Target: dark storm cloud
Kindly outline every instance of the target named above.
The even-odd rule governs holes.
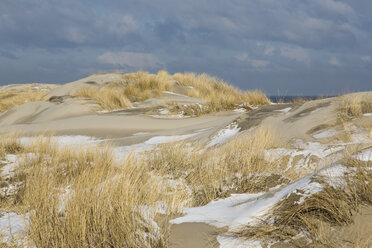
[[[0,59],[1,57],[10,59],[14,60],[17,59],[17,56],[16,56],[12,53],[8,51],[1,51],[0,49]]]
[[[153,71],[165,68],[171,72],[182,71],[206,72],[215,75],[243,88],[263,88],[268,94],[275,94],[278,90],[285,90],[290,94],[308,94],[329,93],[342,87],[352,90],[372,90],[370,80],[371,74],[372,38],[372,19],[370,15],[372,5],[370,1],[305,0],[301,1],[289,0],[265,0],[257,1],[235,0],[228,1],[218,0],[195,0],[185,1],[163,0],[154,1],[146,0],[118,0],[104,1],[98,0],[66,1],[46,0],[2,0],[0,11],[0,67],[9,69],[0,69],[1,77],[0,82],[22,82],[39,77],[38,81],[65,82],[99,71],[121,70],[125,71],[141,69]],[[312,84],[313,88],[307,85],[311,82],[317,82]]]

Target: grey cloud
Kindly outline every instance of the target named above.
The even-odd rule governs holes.
[[[9,52],[0,52],[0,68],[9,68],[1,71],[2,75],[1,82],[6,78],[10,81],[23,81],[28,78],[36,78],[59,81],[68,81],[92,72],[118,70],[128,71],[140,68],[152,71],[165,67],[172,73],[178,71],[188,71],[205,72],[221,77],[243,88],[263,88],[268,92],[275,93],[277,89],[289,88],[288,93],[309,90],[305,78],[311,78],[315,81],[320,82],[314,92],[330,91],[341,83],[347,86],[353,75],[361,88],[368,86],[368,76],[372,76],[368,55],[372,55],[372,18],[370,14],[372,2],[368,0],[349,1],[333,0],[305,0],[301,1],[289,0],[263,0],[257,1],[235,0],[176,1],[172,0],[112,0],[108,1],[94,0],[2,0],[0,11],[0,50]]]
[[[16,56],[16,55],[9,51],[1,51],[0,49],[0,57],[4,57],[5,58],[15,60],[19,58]]]
[[[104,63],[106,63],[115,65],[119,65],[123,67],[127,67],[131,68],[135,70],[142,70],[154,68],[161,68],[162,64],[160,60],[157,57],[152,54],[148,53],[143,53],[121,52],[105,52],[105,53],[99,56],[98,59]]]
[[[146,40],[154,40],[157,46],[162,45],[155,41],[160,38],[176,39],[185,42],[197,43],[207,42],[216,46],[237,45],[244,45],[249,39],[264,40],[273,40],[303,45],[310,47],[325,47],[332,41],[333,47],[347,45],[355,43],[355,34],[351,31],[357,28],[347,20],[341,20],[329,19],[329,15],[334,12],[346,15],[354,13],[352,8],[345,3],[336,2],[332,0],[322,1],[302,1],[295,4],[291,1],[236,1],[191,1],[186,3],[167,0],[157,1],[113,1],[117,5],[106,6],[100,1],[12,1],[7,0],[2,9],[0,32],[7,34],[0,40],[11,42],[19,42],[23,45],[71,47],[72,46],[87,45],[104,47],[105,45],[118,46],[128,45],[135,41],[154,49]],[[343,28],[347,23],[351,28],[347,29]],[[151,25],[144,25],[147,21]]]

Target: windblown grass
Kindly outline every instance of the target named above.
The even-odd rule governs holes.
[[[43,90],[26,89],[24,90],[16,90],[4,91],[0,91],[0,113],[6,111],[15,107],[23,104],[29,102],[43,100],[43,98],[46,94],[47,93]]]
[[[345,95],[340,97],[339,110],[339,117],[341,120],[348,121],[354,118],[360,118],[365,113],[371,113],[372,111],[372,100],[370,99],[364,99],[362,94],[348,94],[350,95]]]
[[[149,210],[144,215],[138,210],[141,205],[151,205],[157,200],[162,199],[161,194],[156,189],[159,183],[155,181],[144,171],[143,167],[138,167],[136,161],[128,160],[122,164],[122,170],[115,167],[112,156],[106,149],[87,154],[79,155],[79,161],[73,161],[73,166],[69,168],[60,161],[51,161],[55,163],[27,163],[28,168],[32,166],[26,180],[24,200],[24,204],[32,210],[30,216],[29,236],[33,240],[37,247],[163,247],[163,233],[153,224],[150,216],[155,215]],[[69,187],[67,193],[65,187]],[[57,167],[55,162],[59,162]]]
[[[81,148],[74,146],[60,147],[51,140],[52,136],[40,136],[32,144],[21,146],[17,136],[10,136],[1,148],[4,154],[13,152],[22,158],[19,162],[18,174],[22,174],[22,183],[16,195],[17,201],[12,202],[13,208],[24,213],[29,213],[28,236],[37,247],[167,247],[167,216],[172,213],[177,214],[181,207],[201,205],[219,197],[225,197],[232,193],[262,191],[281,183],[289,182],[287,178],[270,177],[275,169],[263,159],[263,150],[275,146],[279,142],[271,130],[260,129],[235,139],[223,146],[207,149],[195,148],[194,150],[182,143],[161,146],[152,151],[137,157],[130,156],[120,163],[115,160],[111,148],[107,146]],[[161,214],[157,213],[158,204],[166,206]]]
[[[215,112],[223,110],[231,109],[235,108],[237,104],[241,104],[248,103],[254,106],[264,105],[269,103],[268,99],[262,92],[257,90],[248,92],[245,92],[237,89],[232,86],[227,84],[223,81],[205,74],[198,75],[193,73],[187,73],[185,74],[177,73],[173,75],[173,77],[179,85],[188,87],[187,90],[187,95],[193,97],[197,97],[205,100],[207,105],[211,112]],[[244,104],[243,107],[247,107]]]
[[[0,158],[5,158],[3,157],[7,154],[16,154],[23,151],[24,148],[23,147],[20,142],[19,137],[20,139],[20,134],[18,133],[9,133],[11,134],[3,135],[1,136],[0,143]]]
[[[171,91],[174,83],[174,81],[166,71],[160,71],[156,74],[150,74],[146,72],[141,72],[125,74],[123,76],[122,83],[120,84],[115,83],[110,85],[115,87],[119,86],[124,87],[124,92],[132,102],[140,102],[153,97],[158,97],[162,95],[161,91]]]
[[[189,194],[183,189],[177,189],[177,194],[173,193],[175,189],[168,186],[167,181],[151,174],[144,159],[130,157],[120,163],[115,160],[110,146],[92,147],[78,147],[74,146],[60,147],[51,140],[52,136],[40,136],[31,144],[22,147],[23,155],[19,154],[20,158],[17,173],[23,173],[22,183],[16,195],[17,201],[13,201],[13,209],[17,209],[23,213],[29,212],[28,236],[37,247],[166,247],[166,240],[167,228],[153,222],[159,218],[167,219],[158,215],[154,206],[159,201],[166,206],[164,214],[175,213]],[[16,151],[7,148],[19,143],[16,137],[9,137],[8,141],[0,148],[6,153]]]
[[[203,74],[200,75],[191,73],[185,74],[177,73],[173,75],[169,75],[166,71],[160,71],[156,74],[150,74],[146,72],[140,72],[123,74],[121,81],[109,83],[98,90],[93,88],[83,88],[75,93],[75,97],[82,97],[94,99],[100,104],[103,109],[112,110],[113,108],[126,108],[131,106],[126,99],[124,104],[117,104],[121,94],[125,98],[132,102],[140,102],[150,98],[162,96],[162,91],[173,91],[176,87],[181,87],[183,92],[188,96],[200,98],[204,100],[204,106],[203,110],[198,112],[203,114],[226,110],[230,110],[239,107],[243,107],[250,110],[252,106],[264,105],[269,103],[268,98],[261,92],[257,90],[253,91],[242,91],[235,88],[216,78]],[[112,101],[115,103],[110,103]]]
[[[83,88],[79,90],[75,93],[76,97],[92,99],[96,101],[101,107],[103,109],[108,110],[123,109],[131,107],[132,105],[130,101],[126,96],[123,91],[124,90],[119,90],[112,88],[102,88],[97,90],[92,88]]]
[[[371,162],[361,162],[355,159],[348,158],[345,162],[355,173],[345,174],[345,185],[342,187],[326,186],[323,190],[305,199],[302,203],[298,203],[298,195],[293,194],[278,203],[272,212],[273,219],[265,220],[260,226],[249,226],[236,233],[237,235],[251,239],[258,239],[266,241],[289,241],[292,245],[301,247],[310,245],[302,239],[298,239],[298,234],[303,234],[308,235],[311,243],[325,246],[326,247],[341,247],[332,245],[333,241],[323,238],[326,236],[321,232],[325,230],[321,228],[325,224],[332,226],[343,226],[351,223],[355,214],[360,208],[364,204],[372,205],[372,172],[367,168],[371,166]]]
[[[280,169],[275,167],[272,163],[268,163],[264,158],[264,150],[277,146],[281,143],[271,130],[267,129],[259,129],[250,133],[238,137],[223,146],[205,150],[197,147],[193,148],[182,143],[161,145],[159,150],[151,153],[150,161],[151,167],[155,172],[161,175],[167,175],[174,179],[181,181],[188,185],[193,195],[193,205],[203,205],[217,198],[222,198],[227,197],[232,193],[254,192],[263,191],[275,186],[289,181],[289,179],[279,175]]]

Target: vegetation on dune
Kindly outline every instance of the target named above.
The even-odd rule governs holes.
[[[273,219],[263,221],[259,226],[247,226],[240,231],[235,233],[235,235],[251,239],[258,239],[268,241],[291,241],[287,245],[290,247],[308,247],[310,242],[321,247],[350,247],[369,247],[370,241],[367,236],[362,238],[366,241],[365,245],[355,246],[359,241],[356,236],[354,241],[348,241],[350,244],[343,240],[337,240],[328,236],[324,231],[324,226],[337,226],[341,227],[346,225],[352,223],[354,216],[361,207],[365,205],[372,206],[372,172],[368,169],[372,166],[371,162],[364,162],[348,157],[344,162],[354,173],[345,174],[345,178],[338,179],[345,182],[338,187],[329,185],[319,192],[308,197],[300,203],[298,194],[293,194],[279,202],[273,209],[271,215]],[[304,233],[310,236],[310,240],[301,237],[300,233]],[[322,184],[327,185],[326,181],[322,182],[322,178],[318,178]],[[370,235],[370,233],[365,233],[365,235]]]
[[[128,98],[127,98],[122,89],[107,88],[103,88],[96,90],[92,88],[82,88],[76,92],[75,96],[82,98],[94,99],[100,105],[102,109],[107,110],[112,110],[119,109],[128,108],[132,106],[132,104]]]
[[[36,247],[164,247],[165,227],[155,225],[151,218],[156,218],[156,213],[149,208],[161,199],[168,206],[167,213],[174,211],[171,206],[180,201],[181,193],[175,194],[169,194],[171,189],[165,194],[162,189],[166,188],[165,184],[150,174],[148,168],[141,160],[127,159],[120,163],[116,162],[109,146],[95,147],[60,147],[51,141],[51,137],[40,136],[34,143],[22,147],[22,153],[18,148],[17,152],[21,158],[16,174],[22,174],[22,180],[17,180],[20,184],[16,195],[11,196],[1,199],[0,203],[2,208],[23,213],[29,212],[28,237]],[[0,148],[3,154],[9,153],[11,147],[20,144],[14,136],[3,137]]]
[[[354,118],[360,118],[365,113],[372,113],[372,99],[364,99],[362,94],[354,95],[356,94],[352,94],[348,95],[345,95],[340,97],[338,111],[339,119],[343,121],[348,121]]]
[[[198,113],[208,113],[237,108],[239,105],[248,109],[252,106],[264,105],[269,103],[268,98],[261,92],[257,90],[253,91],[242,91],[235,88],[216,78],[203,74],[186,73],[186,74],[177,73],[173,75],[169,75],[166,71],[160,71],[156,74],[150,74],[146,72],[140,72],[123,74],[121,81],[109,83],[102,88],[98,89],[84,89],[80,90],[75,93],[75,97],[82,97],[94,99],[100,104],[103,109],[112,110],[112,106],[119,108],[127,108],[131,106],[127,103],[123,104],[116,100],[118,95],[122,95],[130,100],[130,102],[139,102],[153,97],[157,97],[161,96],[163,91],[173,91],[174,87],[183,87],[183,93],[188,96],[200,98],[204,100],[204,109]],[[109,95],[115,92],[116,95]],[[97,90],[97,94],[93,93]],[[112,101],[115,103],[108,103]],[[89,94],[86,93],[89,90]]]
[[[162,239],[164,228],[160,231],[150,221],[147,216],[141,213],[141,206],[152,206],[157,199],[166,200],[157,189],[159,184],[146,173],[146,168],[137,166],[136,160],[127,160],[120,165],[116,165],[110,151],[106,149],[100,150],[93,149],[77,153],[70,151],[62,152],[63,156],[54,156],[51,161],[44,161],[43,157],[37,157],[23,165],[25,169],[32,169],[27,175],[24,192],[23,203],[32,211],[30,217],[29,236],[38,247],[163,247]],[[58,155],[62,151],[57,151]],[[41,159],[45,163],[40,163]],[[66,198],[61,200],[61,196]]]
[[[253,91],[242,91],[237,89],[232,86],[227,84],[223,81],[205,74],[200,75],[192,73],[180,74],[182,73],[177,73],[172,76],[176,81],[179,85],[187,87],[187,95],[193,97],[204,99],[207,106],[210,112],[214,112],[229,109],[234,109],[238,105],[243,103],[242,107],[250,107],[243,104],[248,104],[254,106],[264,105],[269,103],[268,99],[262,92],[257,90]]]
[[[130,156],[120,162],[116,160],[110,146],[106,144],[98,147],[80,147],[72,146],[60,147],[52,141],[52,136],[40,136],[30,145],[22,145],[19,140],[19,134],[11,134],[1,137],[0,154],[3,160],[8,153],[17,154],[21,159],[12,179],[2,179],[1,184],[17,183],[19,188],[15,195],[1,198],[0,204],[3,209],[29,214],[28,237],[38,247],[160,247],[167,246],[169,225],[167,219],[172,214],[177,214],[182,207],[203,205],[219,198],[227,197],[233,193],[248,193],[261,192],[296,179],[296,172],[291,170],[284,171],[279,160],[270,163],[264,159],[265,150],[275,147],[283,147],[279,138],[269,129],[259,128],[234,138],[224,145],[208,148],[192,147],[182,142],[162,145],[139,156]],[[372,204],[372,173],[365,167],[371,167],[370,162],[362,162],[349,158],[343,163],[356,172],[346,175],[344,188],[336,188],[328,186],[299,203],[295,195],[285,198],[273,208],[273,220],[257,226],[250,226],[235,234],[247,238],[257,238],[261,240],[289,240],[292,245],[303,245],[304,240],[297,240],[298,234],[305,232],[310,235],[312,242],[328,245],[335,242],[322,234],[322,226],[329,225],[341,226],[350,223],[354,214],[362,204]]]
[[[216,199],[228,197],[233,193],[248,193],[265,192],[278,185],[287,184],[302,175],[294,166],[288,168],[288,157],[283,157],[270,162],[265,159],[265,151],[272,148],[282,148],[286,146],[272,129],[259,127],[234,137],[225,144],[208,148],[195,146],[182,142],[160,145],[153,150],[145,152],[139,156],[133,154],[119,162],[115,159],[113,151],[108,144],[96,147],[59,146],[52,140],[52,136],[40,136],[30,145],[21,145],[20,134],[10,134],[0,137],[0,159],[5,160],[7,154],[16,154],[20,158],[19,165],[11,178],[0,178],[0,184],[2,188],[12,185],[17,189],[14,195],[0,197],[0,207],[9,211],[29,214],[27,236],[37,247],[163,247],[168,245],[169,226],[168,221],[169,216],[178,215],[183,207],[192,207],[204,205]],[[323,234],[324,226],[334,226],[341,227],[351,223],[355,214],[362,205],[372,205],[372,174],[370,170],[371,162],[361,162],[347,155],[342,164],[348,166],[353,173],[346,174],[343,188],[332,187],[324,182],[324,189],[299,202],[299,195],[293,194],[279,202],[270,213],[270,219],[263,218],[263,222],[257,226],[248,226],[232,234],[249,239],[258,239],[269,244],[273,240],[295,246],[320,245],[327,247],[340,247],[339,241]],[[112,85],[101,90],[114,90],[116,86]],[[323,184],[321,177],[316,177],[319,183]],[[299,239],[304,233],[307,238]]]
[[[171,176],[171,178],[183,181],[192,191],[193,195],[192,197],[194,206],[204,205],[215,199],[228,197],[232,193],[239,193],[264,191],[271,187],[290,181],[286,176],[272,176],[276,173],[280,174],[281,168],[264,160],[264,150],[280,145],[280,141],[270,129],[259,129],[249,134],[243,135],[232,140],[225,145],[207,150],[197,147],[193,149],[182,143],[161,145],[159,150],[152,152],[149,163],[153,171],[164,176]]]
[[[353,142],[352,135],[353,127],[360,130],[364,130],[370,139],[372,138],[371,125],[367,118],[363,118],[363,114],[372,113],[372,100],[369,96],[362,93],[357,94],[343,95],[339,97],[337,103],[338,103],[337,114],[337,121],[332,125],[338,126],[344,131],[338,134],[337,135],[339,139],[345,142]]]
[[[125,109],[131,107],[133,102],[141,102],[154,97],[159,97],[163,95],[163,91],[174,91],[174,87],[182,87],[182,93],[188,96],[200,98],[204,101],[204,105],[203,109],[197,111],[197,115],[232,109],[239,107],[250,109],[251,106],[256,106],[268,104],[269,100],[262,92],[257,90],[251,91],[242,91],[233,87],[218,79],[205,74],[183,73],[178,73],[171,75],[164,71],[160,71],[156,74],[139,71],[140,72],[123,74],[120,81],[110,82],[98,88],[92,87],[81,88],[74,93],[74,97],[93,99],[105,110]],[[44,89],[34,89],[33,85],[20,90],[0,91],[0,113],[27,102],[43,100],[46,93]],[[179,108],[181,112],[185,106]]]
[[[76,146],[59,147],[51,141],[52,136],[42,136],[30,145],[21,145],[17,135],[10,135],[2,138],[0,149],[3,157],[10,152],[23,157],[16,172],[20,187],[16,194],[0,201],[1,207],[23,213],[28,212],[30,218],[28,236],[37,247],[161,247],[166,246],[168,225],[166,220],[171,213],[179,213],[180,207],[201,205],[219,197],[228,197],[231,193],[261,191],[287,181],[267,180],[273,172],[281,170],[263,160],[263,150],[276,145],[278,141],[270,130],[261,129],[249,135],[233,140],[224,146],[207,150],[196,148],[192,151],[182,143],[166,145],[137,157],[130,156],[122,162],[116,162],[109,146],[77,148]],[[167,206],[162,214],[156,213],[159,202]],[[155,225],[153,220],[163,219]]]
[[[8,110],[25,103],[35,101],[44,100],[44,97],[46,94],[45,90],[35,89],[31,88],[34,86],[30,85],[29,87],[22,90],[18,90],[0,91],[0,113]]]

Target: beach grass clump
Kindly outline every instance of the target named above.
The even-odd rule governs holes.
[[[163,70],[155,74],[140,71],[135,73],[131,73],[123,74],[121,81],[110,82],[99,88],[84,88],[77,91],[74,95],[78,97],[88,98],[96,100],[103,109],[110,110],[114,108],[127,108],[131,106],[130,102],[141,102],[153,97],[161,97],[165,91],[173,91],[181,88],[182,93],[190,97],[195,97],[203,100],[203,110],[197,112],[198,115],[211,113],[226,110],[231,110],[237,108],[245,108],[250,110],[252,106],[258,106],[266,104],[270,102],[263,92],[257,90],[251,91],[241,91],[219,79],[210,76],[206,74],[183,73],[177,73],[172,76]],[[121,94],[125,101],[121,100]]]
[[[26,180],[24,198],[24,203],[31,211],[30,217],[29,236],[38,247],[163,247],[162,229],[151,221],[151,216],[156,214],[148,210],[145,214],[141,212],[140,206],[150,206],[156,200],[161,199],[160,193],[154,190],[154,186],[158,186],[143,170],[138,168],[136,162],[128,160],[122,165],[125,170],[120,171],[114,166],[110,155],[102,151],[95,151],[92,162],[83,164],[75,163],[76,168],[70,168],[65,171],[55,168],[47,173],[45,166],[50,169],[48,165],[41,166],[35,163]],[[79,159],[84,161],[85,155]],[[87,162],[91,158],[86,158]]]
[[[173,180],[179,180],[185,183],[191,189],[193,196],[193,205],[197,206],[205,204],[215,199],[227,197],[232,193],[258,192],[288,181],[290,181],[285,176],[273,177],[273,173],[279,173],[281,171],[274,164],[267,162],[264,158],[264,150],[280,145],[280,142],[272,130],[262,128],[235,138],[223,146],[206,149],[199,147],[191,147],[181,143],[169,144],[161,145],[158,150],[152,151],[149,161],[152,170],[157,174],[170,176]]]
[[[29,102],[44,100],[45,100],[44,97],[46,94],[45,90],[33,89],[29,88],[31,89],[18,90],[0,91],[0,113],[6,111],[15,107],[23,104]]]
[[[34,136],[34,141],[24,146],[22,151],[17,154],[19,166],[16,168],[15,175],[22,175],[19,188],[16,197],[17,201],[7,201],[7,207],[21,213],[28,213],[27,230],[28,237],[36,247],[163,247],[167,245],[167,214],[177,213],[180,207],[186,206],[184,202],[188,195],[185,189],[179,188],[175,189],[169,186],[167,180],[152,174],[144,159],[131,156],[120,162],[116,160],[109,144],[96,147],[90,146],[86,147],[70,145],[60,147],[52,135]],[[13,143],[19,143],[18,136],[13,136]],[[159,205],[167,207],[159,210]]]
[[[33,142],[24,145],[23,150],[16,154],[21,157],[16,173],[22,176],[22,183],[16,197],[18,201],[13,201],[13,208],[28,214],[28,238],[38,247],[166,247],[169,224],[167,220],[173,214],[178,214],[181,208],[189,206],[200,206],[218,198],[228,197],[231,193],[260,192],[289,181],[285,176],[277,176],[281,171],[272,163],[268,163],[264,158],[264,150],[281,145],[280,140],[272,130],[262,128],[241,135],[222,145],[208,148],[192,147],[181,142],[159,146],[153,150],[137,156],[131,155],[119,163],[109,145],[102,145],[97,147],[59,146],[52,134],[35,137]],[[13,142],[19,143],[14,135]]]
[[[262,92],[257,90],[251,91],[242,91],[226,83],[222,80],[212,77],[206,74],[201,74],[187,73],[183,74],[181,73],[177,73],[173,75],[173,79],[175,79],[179,85],[187,87],[187,95],[192,97],[196,97],[205,100],[206,104],[210,110],[210,112],[215,112],[223,110],[235,109],[237,105],[241,104],[248,103],[253,106],[258,106],[267,104],[270,102],[268,98]]]
[[[125,109],[131,107],[132,105],[131,101],[127,98],[122,89],[118,90],[113,88],[102,88],[98,89],[90,88],[83,88],[79,90],[75,93],[76,97],[92,99],[96,101],[100,106],[102,109],[107,110]]]
[[[174,83],[174,81],[166,71],[162,70],[156,74],[152,74],[145,72],[140,71],[140,72],[124,74],[122,78],[122,83],[124,86],[124,92],[127,96],[132,102],[140,102],[153,97],[158,97],[162,95],[162,91],[171,91]]]
[[[352,169],[353,173],[346,173],[340,186],[329,185],[326,180],[322,182],[322,178],[315,179],[324,185],[323,190],[308,197],[300,202],[301,192],[293,193],[279,202],[270,213],[271,217],[269,220],[264,218],[261,224],[256,226],[248,226],[243,228],[239,231],[234,233],[235,235],[249,239],[259,239],[266,243],[282,241],[288,242],[292,245],[301,247],[307,246],[311,243],[325,246],[326,247],[341,247],[332,245],[336,242],[325,237],[322,227],[323,225],[340,227],[351,224],[356,213],[363,206],[367,205],[372,206],[372,174],[369,169],[372,164],[369,162],[362,162],[353,158],[349,158],[344,161],[345,165]],[[298,238],[304,235],[308,237],[304,239]]]
[[[363,94],[348,94],[350,95],[345,95],[340,97],[339,110],[338,108],[339,118],[344,121],[348,121],[354,118],[360,118],[365,113],[371,113],[372,111],[372,100],[363,97]]]
[[[160,71],[156,74],[152,74],[140,71],[139,72],[133,73],[123,74],[121,81],[112,82],[107,84],[100,88],[83,88],[74,93],[74,97],[86,98],[96,100],[102,109],[107,110],[124,109],[132,107],[132,102],[141,102],[153,97],[158,97],[162,95],[161,91],[168,91],[172,89],[172,80],[166,71]]]
[[[24,151],[24,148],[20,141],[20,134],[18,133],[9,133],[11,134],[2,135],[0,139],[0,158],[4,158],[5,155],[10,154],[16,154],[21,152]]]

